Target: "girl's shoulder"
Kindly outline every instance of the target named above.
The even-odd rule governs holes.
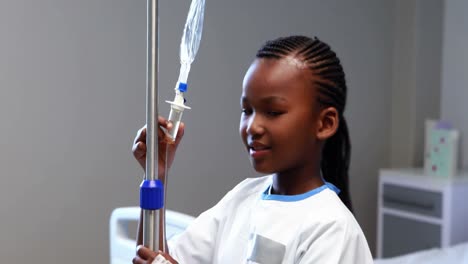
[[[353,215],[340,199],[336,192],[330,189],[325,189],[313,198],[308,205],[310,209],[306,215],[310,218],[319,219],[324,222],[354,222],[355,220]]]
[[[322,202],[321,206],[315,205],[304,217],[296,233],[298,238],[298,251],[307,256],[307,258],[313,259],[317,257],[313,252],[324,251],[323,247],[328,247],[333,250],[336,255],[342,262],[345,258],[347,263],[372,263],[372,259],[366,238],[359,224],[353,215],[332,190],[328,190],[321,193],[317,202]],[[333,260],[332,263],[338,263]]]
[[[346,234],[351,236],[362,235],[362,231],[359,224],[352,213],[349,210],[342,202],[338,196],[334,191],[328,189],[325,190],[315,197],[314,201],[307,206],[308,210],[303,209],[305,213],[303,217],[302,226],[303,230],[307,230],[310,232],[316,232],[320,230],[327,231],[333,230],[338,233]]]

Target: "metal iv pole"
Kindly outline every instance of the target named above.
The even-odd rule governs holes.
[[[158,29],[158,0],[147,0],[147,65],[146,69],[147,83],[147,110],[146,121],[147,127],[146,142],[147,146],[146,165],[146,173],[145,178],[140,187],[140,206],[143,211],[143,245],[154,251],[160,250],[165,251],[164,223],[164,185],[159,178],[158,171],[158,88],[158,46],[159,42]]]

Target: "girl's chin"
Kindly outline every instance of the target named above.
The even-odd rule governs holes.
[[[270,166],[265,165],[267,164],[259,164],[253,161],[252,164],[252,165],[256,172],[263,174],[271,174],[275,172],[275,170]]]

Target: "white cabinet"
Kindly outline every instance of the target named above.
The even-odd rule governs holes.
[[[446,247],[461,242],[468,241],[468,172],[449,179],[444,179],[432,176],[425,176],[422,169],[380,169],[379,182],[378,210],[377,257],[391,257],[420,250],[436,247]]]

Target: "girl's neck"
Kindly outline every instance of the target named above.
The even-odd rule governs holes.
[[[320,166],[313,166],[313,169],[295,169],[274,174],[273,178],[272,191],[271,189],[272,194],[287,195],[293,195],[302,194],[321,186],[324,184],[320,171]]]

